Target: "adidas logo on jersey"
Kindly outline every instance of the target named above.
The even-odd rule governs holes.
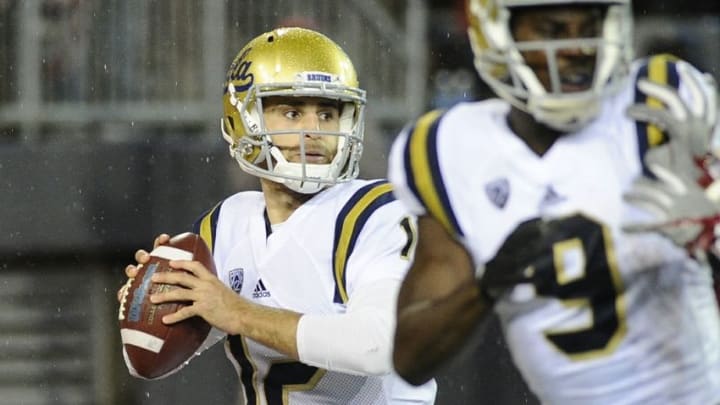
[[[257,283],[253,292],[252,297],[256,299],[261,298],[266,298],[271,296],[270,292],[268,291],[264,285],[263,281],[260,278]]]
[[[552,186],[548,186],[546,193],[541,203],[541,208],[545,206],[557,204],[562,202],[566,200],[566,197],[562,196],[556,192]]]

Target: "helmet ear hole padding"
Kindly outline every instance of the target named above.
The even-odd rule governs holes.
[[[342,132],[347,132],[351,130],[354,124],[354,120],[356,119],[356,106],[352,103],[342,103],[340,111],[339,124],[339,130]]]
[[[354,104],[350,103],[342,103],[341,106],[339,120],[339,131],[342,133],[349,133],[353,128],[357,110]],[[345,137],[341,136],[338,141],[338,152],[336,156],[340,154],[340,152],[343,147],[345,143]]]

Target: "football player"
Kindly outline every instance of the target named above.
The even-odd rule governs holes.
[[[396,195],[418,216],[419,239],[416,256],[400,291],[393,363],[400,375],[415,385],[426,381],[460,348],[492,308],[499,316],[515,364],[542,404],[717,404],[720,400],[720,327],[705,252],[720,209],[698,184],[711,133],[717,124],[715,91],[712,81],[687,63],[665,55],[632,61],[631,0],[468,0],[469,36],[478,72],[499,97],[486,101],[460,104],[446,111],[432,111],[405,128],[393,145],[389,171]]]
[[[362,150],[365,91],[360,89],[353,64],[341,48],[323,34],[300,28],[282,28],[257,36],[242,49],[231,64],[224,85],[222,135],[230,145],[230,153],[244,171],[259,178],[262,192],[242,191],[225,199],[200,218],[195,228],[211,248],[217,270],[217,278],[198,262],[172,262],[175,267],[189,271],[156,276],[153,281],[185,287],[151,297],[154,303],[189,300],[192,304],[163,319],[168,325],[198,315],[226,335],[226,352],[238,371],[245,403],[252,404],[432,404],[437,390],[434,380],[421,387],[412,387],[392,373],[391,352],[396,297],[415,245],[415,220],[394,196],[387,180],[356,180]],[[140,249],[135,256],[139,264],[147,262],[149,253]],[[136,275],[136,265],[127,266],[128,277]],[[155,245],[167,241],[168,235],[159,235]]]

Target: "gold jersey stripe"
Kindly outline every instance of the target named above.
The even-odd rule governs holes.
[[[393,200],[391,184],[384,182],[371,184],[369,188],[362,189],[352,197],[337,217],[334,256],[334,274],[336,285],[336,293],[342,303],[347,303],[348,297],[345,281],[345,272],[348,260],[362,227],[371,213],[381,206]]]
[[[436,153],[428,149],[428,138],[431,134],[431,130],[434,124],[442,115],[444,111],[436,110],[427,113],[419,119],[415,128],[411,134],[408,141],[408,145],[410,157],[410,167],[414,183],[419,197],[431,215],[439,221],[445,229],[453,234],[457,234],[458,230],[451,219],[452,213],[448,212],[451,207],[445,207],[440,196],[440,191],[436,186],[434,179],[437,175],[441,185],[440,173],[435,173],[431,164],[430,157],[430,153]]]
[[[214,241],[216,229],[217,222],[217,218],[219,214],[219,210],[222,203],[218,203],[215,207],[205,214],[203,218],[200,220],[199,233],[201,237],[206,243],[210,251],[213,252],[214,246]]]

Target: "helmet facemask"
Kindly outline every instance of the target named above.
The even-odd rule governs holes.
[[[223,135],[230,144],[231,155],[237,160],[241,168],[248,173],[280,183],[294,191],[306,194],[316,193],[328,186],[356,178],[359,171],[359,161],[362,151],[365,94],[363,90],[346,86],[340,83],[332,75],[321,72],[302,72],[297,74],[296,81],[289,83],[271,83],[254,85],[247,91],[243,100],[236,98],[235,90],[231,84],[228,88],[231,103],[237,110],[246,134],[235,143],[225,127],[225,121],[221,120]],[[339,103],[339,127],[337,131],[321,131],[316,129],[268,131],[263,114],[263,102],[269,97],[308,97],[333,100]],[[338,136],[337,148],[331,162],[327,164],[316,164],[307,162],[306,145],[308,133],[314,136]],[[299,136],[300,162],[288,162],[278,147],[273,144],[272,136]]]
[[[630,9],[627,0],[586,2],[593,6],[606,6],[600,36],[587,38],[551,39],[532,41],[516,41],[512,34],[511,19],[513,7],[553,5],[580,5],[584,1],[567,1],[559,0],[550,2],[523,0],[471,0],[469,6],[471,22],[469,33],[475,56],[475,65],[480,75],[500,97],[530,114],[538,121],[554,129],[565,132],[579,130],[598,115],[602,98],[618,89],[625,79],[632,58]],[[594,67],[590,73],[592,77],[588,88],[564,91],[558,61],[558,52],[566,49],[579,49],[590,58],[594,55]],[[528,52],[543,52],[546,58],[550,87],[545,87],[535,71],[528,64],[523,55]]]

